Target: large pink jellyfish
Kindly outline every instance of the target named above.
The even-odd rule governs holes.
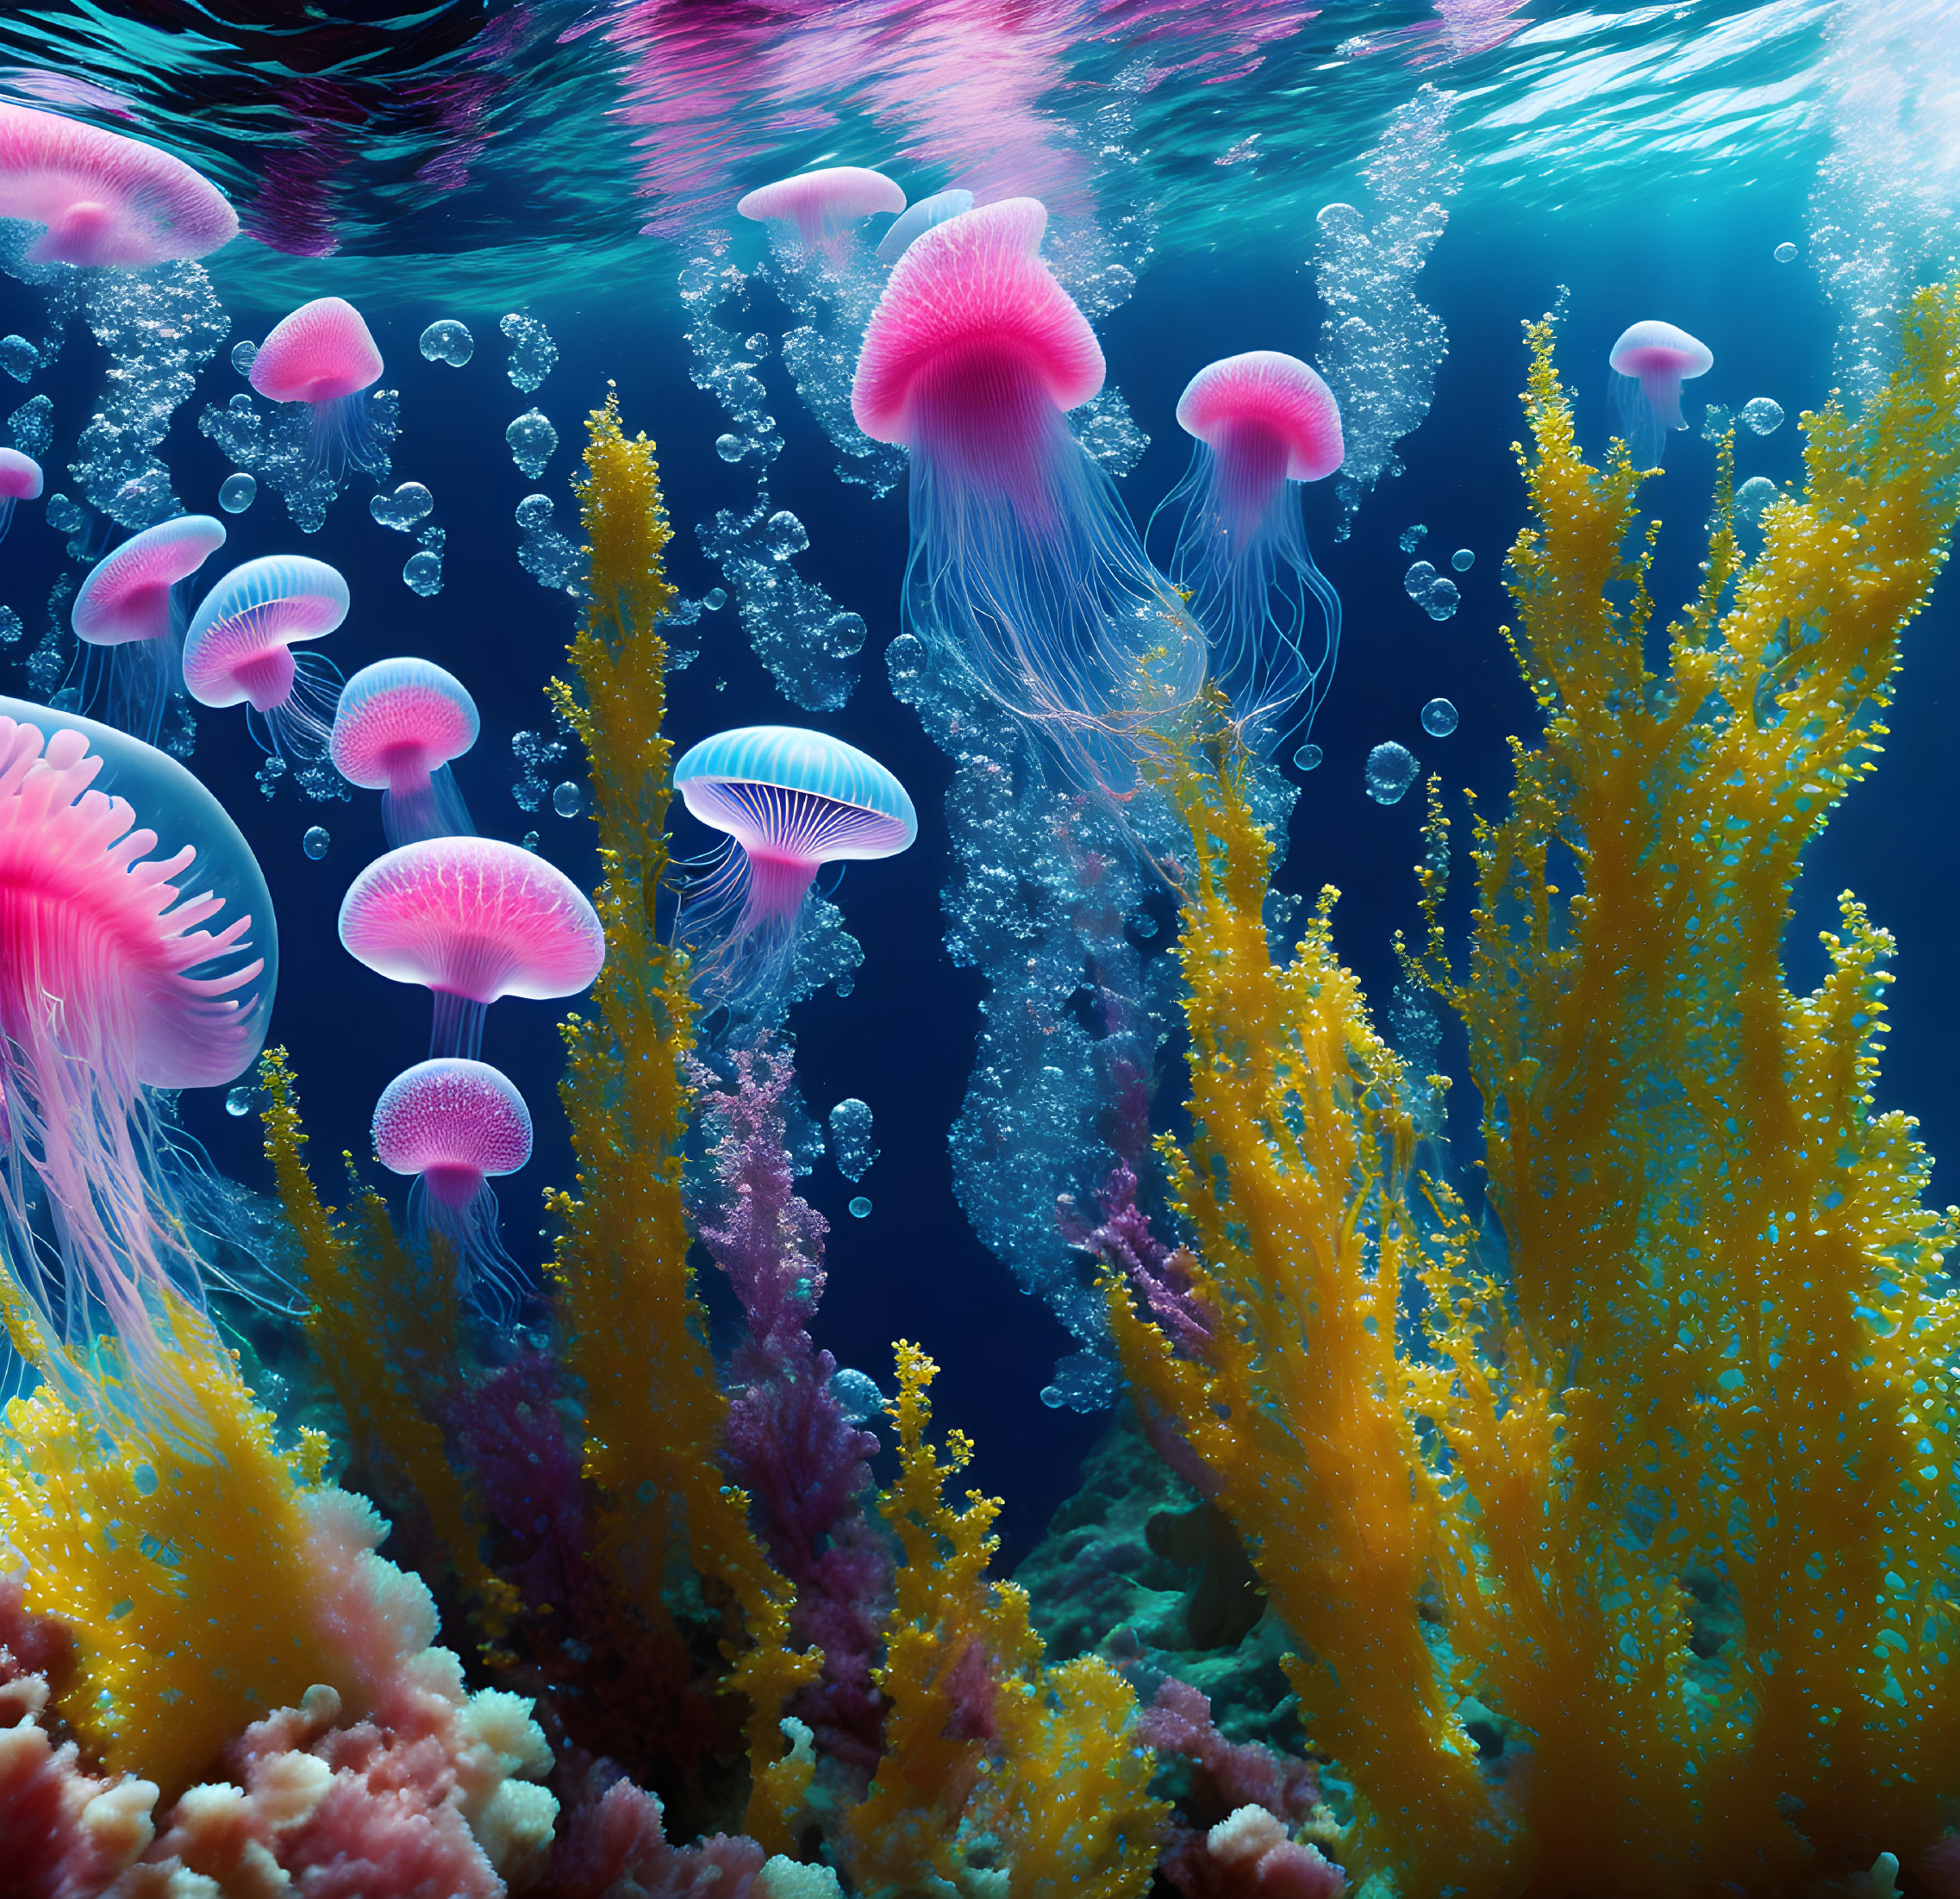
[[[200,603],[186,632],[182,662],[186,689],[202,704],[220,708],[245,703],[253,738],[271,756],[296,768],[296,777],[314,796],[325,795],[319,781],[341,682],[336,667],[315,653],[294,654],[293,645],[319,639],[340,625],[349,609],[349,590],[338,571],[322,562],[299,555],[272,555],[248,561],[222,577]]]
[[[26,253],[29,263],[142,268],[168,260],[199,259],[227,243],[238,233],[237,217],[222,194],[190,166],[159,148],[62,116],[9,103],[0,103],[0,217],[42,224],[47,229]]]
[[[806,252],[836,247],[855,222],[878,213],[898,213],[905,209],[905,192],[894,180],[877,172],[858,166],[835,166],[818,169],[758,188],[739,200],[736,208],[740,216],[754,221],[790,224]]]
[[[340,912],[340,939],[350,954],[385,978],[428,987],[434,995],[431,1056],[478,1058],[488,1005],[505,996],[547,1000],[579,993],[596,978],[605,959],[604,935],[591,903],[562,872],[534,853],[498,840],[456,835],[409,844],[387,853],[364,869],[349,887]]]
[[[381,791],[384,833],[390,846],[439,836],[474,834],[475,828],[448,763],[473,746],[479,731],[478,710],[467,690],[446,670],[418,657],[378,661],[352,676],[341,691],[332,734],[331,755],[337,770],[353,784]]]
[[[87,1354],[106,1325],[149,1384],[170,1384],[159,1368],[159,1340],[183,1336],[175,1321],[203,1305],[198,1260],[172,1178],[176,1156],[147,1091],[222,1085],[245,1071],[262,1046],[275,984],[278,943],[267,890],[249,847],[211,795],[175,760],[110,728],[16,700],[0,699],[0,1291],[31,1328],[41,1369],[58,1379]]]
[[[40,464],[31,456],[13,448],[0,448],[0,540],[3,540],[11,524],[17,502],[39,498],[43,490],[43,473]]]
[[[248,372],[253,388],[273,401],[309,404],[314,415],[312,465],[335,479],[348,465],[378,474],[388,469],[387,447],[373,428],[364,395],[383,375],[384,362],[365,322],[353,306],[342,298],[329,296],[303,304],[282,319],[259,346]]]
[[[532,1117],[518,1090],[501,1071],[478,1060],[445,1059],[423,1061],[396,1078],[382,1093],[373,1114],[371,1131],[376,1156],[393,1172],[416,1177],[409,1200],[409,1226],[426,1248],[438,1239],[449,1248],[461,1290],[495,1322],[508,1324],[516,1315],[527,1290],[526,1276],[503,1247],[498,1234],[499,1209],[487,1178],[515,1173],[530,1160],[533,1143]]]
[[[108,671],[107,711],[109,722],[153,745],[158,742],[168,703],[182,688],[181,649],[189,619],[188,580],[227,539],[226,529],[215,517],[189,514],[136,533],[99,560],[78,589],[71,612],[71,625],[83,646],[99,654]],[[93,702],[93,681],[84,690],[84,703]]]
[[[1210,676],[1230,700],[1239,730],[1252,750],[1267,756],[1283,736],[1309,723],[1331,678],[1342,622],[1339,598],[1313,562],[1301,518],[1301,484],[1323,479],[1340,466],[1344,453],[1339,409],[1331,391],[1312,367],[1289,354],[1259,350],[1221,359],[1197,372],[1179,399],[1176,419],[1195,441],[1190,467],[1152,518],[1176,529],[1165,569],[1210,640]]]
[[[1630,326],[1616,341],[1608,355],[1614,378],[1613,392],[1618,429],[1637,468],[1652,468],[1660,465],[1667,433],[1687,428],[1681,404],[1682,382],[1706,374],[1714,361],[1710,349],[1675,325],[1647,319]]]
[[[1202,689],[1206,643],[1175,589],[1151,566],[1109,478],[1071,435],[1064,414],[1101,390],[1104,361],[1092,330],[1038,254],[1047,214],[1037,201],[1021,197],[970,210],[920,234],[896,263],[868,329],[852,394],[854,418],[867,434],[910,449],[912,543],[903,615],[942,672],[948,670],[1043,735],[1067,778],[1122,796],[1134,786],[1138,756]]]

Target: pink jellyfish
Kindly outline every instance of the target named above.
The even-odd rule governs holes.
[[[901,213],[905,208],[905,194],[894,180],[877,172],[858,166],[834,166],[815,170],[758,188],[738,200],[738,215],[754,221],[792,224],[806,253],[840,247],[852,222],[877,213]]]
[[[199,703],[214,708],[247,703],[248,728],[263,751],[294,767],[301,786],[316,797],[334,795],[325,783],[323,765],[340,686],[339,672],[320,654],[294,654],[293,644],[318,639],[340,626],[349,607],[349,591],[339,572],[322,562],[299,555],[271,555],[247,562],[224,575],[199,604],[185,634],[182,662],[185,687]]]
[[[1322,479],[1340,467],[1344,453],[1340,415],[1332,390],[1308,365],[1284,353],[1258,350],[1213,362],[1193,378],[1178,403],[1176,419],[1195,441],[1189,469],[1152,518],[1176,527],[1166,569],[1210,641],[1210,676],[1230,700],[1239,732],[1254,752],[1268,756],[1283,735],[1310,721],[1332,675],[1342,623],[1339,598],[1313,562],[1302,522],[1301,484]]]
[[[15,700],[0,698],[0,1300],[32,1333],[38,1368],[86,1396],[81,1362],[107,1327],[147,1388],[170,1384],[159,1360],[159,1340],[210,1344],[178,1330],[177,1320],[203,1306],[199,1263],[181,1193],[185,1160],[148,1091],[222,1085],[247,1069],[262,1046],[275,987],[278,939],[265,886],[250,848],[211,794],[175,760],[105,725]]]
[[[1705,345],[1680,328],[1662,322],[1646,319],[1624,330],[1608,354],[1614,377],[1614,396],[1618,429],[1637,468],[1652,468],[1660,465],[1666,433],[1687,428],[1681,409],[1682,383],[1705,374],[1713,365],[1713,353]]]
[[[0,540],[3,540],[11,524],[17,502],[39,498],[43,488],[43,474],[41,465],[34,458],[15,449],[0,447]]]
[[[28,262],[139,269],[169,260],[201,259],[237,235],[238,219],[222,194],[190,166],[159,148],[57,115],[10,103],[0,103],[0,217],[42,224],[47,229],[26,253]]]
[[[356,308],[340,297],[327,297],[303,304],[282,319],[259,346],[248,372],[252,386],[272,401],[309,404],[313,411],[311,465],[335,479],[348,465],[380,475],[389,467],[386,447],[375,429],[363,394],[383,376],[384,363],[369,328]]]
[[[384,833],[390,846],[439,836],[474,834],[475,828],[448,764],[472,746],[478,734],[478,716],[471,696],[451,673],[423,659],[399,658],[376,662],[352,676],[341,691],[331,739],[331,759],[344,778],[359,787],[381,790]]]
[[[227,539],[226,528],[215,517],[190,514],[142,529],[103,557],[82,581],[71,611],[71,626],[84,646],[101,653],[109,669],[108,709],[109,722],[155,746],[170,699],[182,690],[181,647],[189,617],[188,580]],[[94,697],[92,689],[84,688],[84,703]]]
[[[364,869],[348,889],[340,913],[340,939],[349,953],[384,978],[428,987],[434,995],[431,1057],[478,1057],[487,1007],[504,996],[546,1000],[577,994],[590,984],[604,963],[605,939],[596,915],[585,896],[548,861],[514,844],[474,836],[452,836],[408,844],[387,853]]]
[[[507,1325],[515,1318],[527,1290],[526,1275],[504,1249],[498,1234],[499,1209],[488,1178],[515,1173],[532,1158],[533,1130],[528,1108],[513,1084],[499,1070],[475,1059],[446,1059],[423,1061],[396,1078],[384,1090],[374,1110],[371,1130],[375,1154],[393,1173],[416,1177],[409,1196],[409,1225],[428,1250],[439,1240],[449,1248],[461,1290],[494,1322]]]
[[[896,263],[867,332],[852,390],[853,415],[865,434],[910,449],[912,547],[902,604],[906,626],[925,643],[935,667],[1025,721],[1046,739],[1065,776],[1120,796],[1134,788],[1138,756],[1202,690],[1206,643],[1175,589],[1151,566],[1110,478],[1070,434],[1064,414],[1102,388],[1104,362],[1093,331],[1039,255],[1047,214],[1036,200],[1018,197],[965,212],[921,234]]]

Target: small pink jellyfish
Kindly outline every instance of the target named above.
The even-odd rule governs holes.
[[[276,980],[277,939],[269,896],[251,850],[214,797],[175,760],[109,727],[15,700],[0,698],[0,1302],[41,1335],[37,1363],[85,1393],[97,1387],[78,1370],[104,1327],[114,1328],[129,1364],[153,1381],[160,1377],[159,1339],[195,1345],[178,1324],[203,1299],[192,1223],[181,1201],[186,1158],[150,1101],[149,1090],[223,1085],[254,1059],[264,1040]]]
[[[341,905],[339,927],[342,945],[355,959],[389,979],[427,986],[435,996],[430,1055],[478,1059],[488,1005],[505,996],[547,1000],[577,994],[590,984],[603,965],[606,942],[596,915],[584,894],[548,861],[514,844],[474,836],[452,836],[404,845],[377,859],[353,880]]]
[[[854,417],[865,434],[910,449],[912,542],[903,616],[933,661],[1044,734],[1066,777],[1122,796],[1135,786],[1138,757],[1202,690],[1206,642],[1175,589],[1151,566],[1110,478],[1071,434],[1064,413],[1102,389],[1105,365],[1094,333],[1039,254],[1047,213],[1036,200],[1018,197],[967,211],[921,234],[897,259],[868,328],[852,393]]]
[[[1342,622],[1339,598],[1313,562],[1301,517],[1301,484],[1325,478],[1340,466],[1344,453],[1340,415],[1332,390],[1309,365],[1291,355],[1257,350],[1214,362],[1194,376],[1177,404],[1177,420],[1195,441],[1190,466],[1152,519],[1177,525],[1166,570],[1208,637],[1212,679],[1227,696],[1245,743],[1268,756],[1283,736],[1310,721],[1331,678]]]
[[[332,760],[343,777],[356,786],[381,791],[384,833],[390,846],[445,835],[474,834],[475,828],[450,768],[450,761],[471,748],[478,734],[478,715],[472,698],[459,680],[440,666],[415,657],[379,660],[353,675],[341,691],[330,742]]]
[[[339,572],[323,562],[299,555],[272,555],[249,561],[225,574],[201,602],[186,631],[182,663],[186,688],[199,703],[214,708],[247,703],[248,728],[262,750],[295,767],[301,784],[313,796],[331,796],[321,778],[340,686],[339,672],[324,657],[310,653],[295,655],[293,644],[318,639],[340,626],[349,608],[349,591]]]
[[[517,1172],[532,1158],[533,1127],[528,1109],[514,1084],[497,1069],[473,1059],[442,1059],[421,1062],[390,1081],[377,1103],[371,1126],[374,1149],[382,1164],[396,1174],[416,1177],[409,1198],[409,1225],[428,1250],[438,1240],[449,1248],[460,1288],[495,1324],[507,1325],[515,1318],[528,1289],[527,1277],[500,1242],[498,1204],[488,1178]]]
[[[906,202],[904,191],[894,180],[876,171],[857,166],[834,166],[815,170],[758,188],[744,196],[735,206],[739,215],[752,221],[792,224],[805,252],[839,247],[854,222],[875,214],[903,212]]]
[[[165,261],[203,258],[237,235],[238,219],[223,195],[192,168],[159,148],[59,116],[11,103],[0,103],[0,218],[22,220],[47,227],[26,254],[29,263],[140,269]]]
[[[3,540],[11,524],[17,502],[39,498],[43,489],[43,474],[41,465],[34,458],[15,449],[0,447],[0,540]]]
[[[189,618],[188,580],[227,539],[226,528],[215,517],[190,514],[140,531],[104,556],[82,581],[71,611],[71,624],[78,639],[109,671],[108,721],[150,744],[158,743],[169,700],[182,690],[181,648]],[[84,704],[95,697],[92,684],[84,686]]]
[[[349,465],[378,475],[389,468],[385,445],[373,427],[365,394],[383,375],[384,362],[365,320],[352,304],[334,296],[304,303],[280,321],[259,345],[248,370],[251,386],[272,401],[309,404],[314,415],[312,465],[334,478]]]
[[[1681,405],[1682,382],[1705,375],[1714,363],[1712,352],[1701,341],[1673,325],[1651,319],[1634,323],[1623,332],[1608,354],[1614,377],[1614,396],[1618,429],[1637,468],[1659,466],[1667,433],[1687,428]]]

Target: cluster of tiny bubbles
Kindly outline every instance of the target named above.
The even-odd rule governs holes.
[[[222,483],[218,490],[218,503],[225,512],[234,515],[240,514],[250,508],[256,497],[258,484],[255,478],[248,472],[234,472]]]
[[[15,645],[22,638],[24,628],[18,613],[10,606],[0,605],[0,645]]]
[[[512,734],[511,750],[521,768],[521,775],[513,787],[513,795],[521,809],[536,811],[549,789],[544,770],[565,755],[564,741],[534,731],[521,730]]]
[[[241,376],[247,376],[255,359],[259,347],[256,341],[250,340],[241,340],[234,344],[229,354],[229,359],[235,372]]]
[[[288,760],[280,753],[270,753],[263,759],[255,775],[255,780],[263,796],[269,800],[275,796],[279,782],[289,770]]]
[[[44,512],[47,523],[58,533],[76,534],[86,526],[87,513],[78,503],[64,493],[57,492],[48,497]]]
[[[577,547],[554,526],[554,505],[551,497],[537,491],[525,497],[518,505],[514,516],[521,534],[518,553],[519,563],[541,586],[577,595],[582,590],[584,562]]]
[[[1452,734],[1458,726],[1458,713],[1452,703],[1446,698],[1438,697],[1426,702],[1421,709],[1420,720],[1425,730],[1432,736],[1445,737]]]
[[[807,549],[810,543],[808,530],[798,516],[784,509],[771,515],[765,524],[765,531],[772,557],[779,562]]]
[[[540,834],[536,829],[526,833],[521,841],[522,848],[530,853],[536,853],[540,848]]]
[[[548,418],[534,407],[514,419],[504,434],[517,467],[528,479],[539,478],[559,443],[558,433]]]
[[[911,633],[901,633],[891,640],[886,650],[887,670],[894,696],[902,703],[909,703],[925,676],[927,655],[923,641]]]
[[[1122,392],[1110,386],[1070,414],[1070,425],[1085,452],[1118,479],[1127,476],[1138,465],[1149,446],[1150,438],[1138,424]]]
[[[861,1425],[882,1416],[887,1400],[875,1381],[860,1371],[846,1367],[837,1370],[828,1381],[827,1390],[848,1424]]]
[[[833,985],[834,992],[840,999],[847,999],[855,990],[855,978],[852,973],[847,971],[837,978]]]
[[[440,591],[443,584],[442,555],[446,537],[445,529],[432,527],[422,530],[417,538],[421,544],[421,550],[409,557],[403,572],[403,580],[410,590],[422,597],[431,597]]]
[[[330,834],[324,826],[315,825],[309,828],[303,835],[302,845],[304,854],[310,859],[317,861],[327,854],[331,842]]]
[[[499,328],[510,344],[510,354],[507,370],[510,381],[521,392],[532,393],[540,386],[558,360],[559,351],[544,322],[534,317],[513,311],[502,318]]]
[[[17,334],[10,334],[0,340],[0,369],[23,384],[28,381],[40,365],[40,353],[33,343]]]
[[[770,339],[765,332],[758,330],[752,333],[744,339],[742,347],[745,353],[753,358],[759,359],[767,354],[770,346]]]
[[[1310,771],[1318,768],[1323,761],[1324,754],[1321,747],[1315,744],[1309,742],[1301,745],[1293,753],[1292,761],[1295,767],[1302,772]]]
[[[853,1218],[861,1219],[868,1218],[872,1210],[872,1202],[868,1196],[858,1195],[852,1198],[848,1204],[848,1209]]]
[[[8,430],[16,448],[37,459],[44,458],[53,442],[53,402],[46,393],[34,396],[13,412],[8,422]]]
[[[1391,805],[1399,802],[1414,783],[1420,769],[1416,758],[1405,747],[1392,740],[1376,746],[1368,755],[1364,776],[1367,795],[1380,804]]]
[[[1476,558],[1474,551],[1468,548],[1459,548],[1451,555],[1451,567],[1458,572],[1467,572],[1473,566]]]
[[[565,780],[554,789],[552,795],[552,809],[561,817],[569,819],[577,815],[582,808],[584,801],[583,789],[575,780]]]
[[[1738,525],[1752,529],[1760,528],[1765,508],[1781,493],[1777,484],[1767,477],[1756,476],[1743,484],[1733,497],[1735,516]]]
[[[1730,428],[1732,419],[1730,412],[1725,406],[1710,403],[1705,409],[1700,432],[1701,439],[1707,442],[1719,445]]]
[[[1784,410],[1774,399],[1759,396],[1746,403],[1740,412],[1740,419],[1751,431],[1759,435],[1767,435],[1774,432],[1784,420]]]
[[[427,485],[415,481],[404,481],[390,494],[378,492],[370,501],[370,515],[379,524],[405,534],[434,509],[434,497]]]
[[[1440,622],[1454,615],[1460,601],[1460,591],[1451,580],[1439,577],[1433,565],[1425,560],[1414,563],[1404,576],[1405,592],[1434,620]]]
[[[873,1138],[874,1111],[858,1097],[846,1097],[834,1105],[827,1116],[832,1156],[840,1171],[852,1183],[858,1182],[880,1153]]]
[[[440,319],[430,323],[421,334],[418,346],[422,358],[432,363],[440,362],[455,368],[464,367],[472,358],[474,345],[471,331],[460,322],[454,319]]]
[[[1412,553],[1427,532],[1426,524],[1414,524],[1404,529],[1399,539],[1400,550],[1406,553]]]
[[[1787,264],[1795,261],[1799,254],[1797,246],[1793,242],[1786,240],[1778,244],[1775,248],[1773,255],[1776,261]]]

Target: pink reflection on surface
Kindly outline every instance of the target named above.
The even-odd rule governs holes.
[[[1401,53],[1406,64],[1419,69],[1431,68],[1495,49],[1507,42],[1531,22],[1515,16],[1527,0],[1433,0],[1438,19],[1376,34],[1358,35],[1343,43],[1339,52],[1349,58],[1365,58],[1386,53]]]

